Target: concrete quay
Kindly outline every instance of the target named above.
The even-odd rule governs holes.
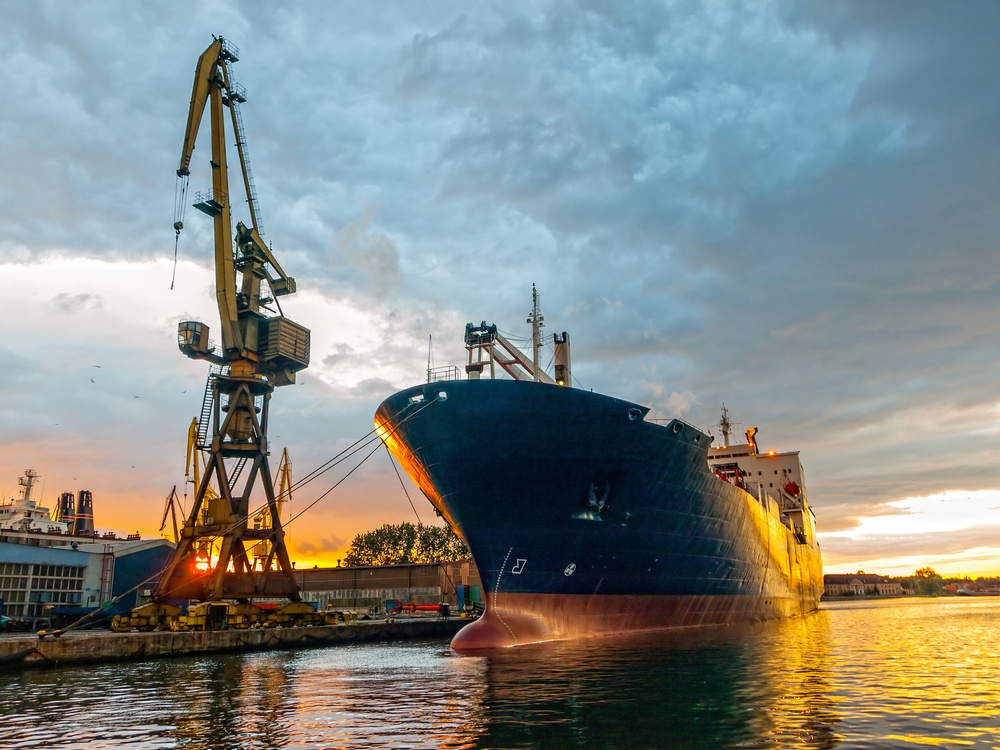
[[[221,652],[246,652],[283,649],[312,648],[362,641],[392,641],[406,639],[451,637],[472,620],[463,618],[397,617],[392,620],[363,620],[350,624],[291,627],[239,629],[211,631],[163,631],[116,633],[108,631],[77,631],[41,638],[35,634],[10,634],[0,637],[0,671],[122,661],[131,661]]]

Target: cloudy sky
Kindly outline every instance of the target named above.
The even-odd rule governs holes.
[[[288,447],[299,478],[366,434],[383,397],[423,380],[432,336],[434,365],[463,363],[463,325],[485,320],[520,338],[537,283],[548,330],[572,333],[576,384],[649,405],[657,416],[677,416],[709,429],[725,403],[736,423],[758,426],[761,447],[801,451],[829,571],[1000,573],[1000,386],[1000,201],[1000,5],[994,2],[508,2],[486,3],[59,2],[0,0],[0,277],[7,306],[0,345],[7,393],[0,403],[0,491],[9,499],[29,465],[44,476],[43,500],[84,487],[93,490],[99,528],[157,536],[165,496],[175,484],[184,492],[185,431],[200,407],[207,368],[176,351],[176,322],[203,319],[217,332],[210,219],[189,208],[174,260],[174,200],[177,170],[196,60],[218,33],[242,50],[233,73],[249,94],[242,110],[266,239],[301,291],[283,303],[285,314],[313,331],[312,365],[272,400],[271,446]],[[293,558],[305,563],[335,561],[355,533],[415,516],[383,450],[289,526]],[[207,125],[192,163],[191,191],[210,188]],[[347,472],[347,464],[297,492],[292,508],[304,509]],[[427,503],[406,483],[421,520],[433,518]]]

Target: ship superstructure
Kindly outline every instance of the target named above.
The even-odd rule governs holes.
[[[0,504],[0,529],[67,534],[72,533],[72,524],[53,519],[49,508],[38,504],[35,498],[35,486],[39,476],[33,469],[29,469],[17,480],[20,487],[18,497],[9,502]]]

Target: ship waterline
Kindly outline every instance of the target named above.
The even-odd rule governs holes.
[[[692,627],[701,627],[778,619],[803,614],[814,609],[795,598],[692,595],[684,596],[612,595],[507,594],[487,597],[487,608],[483,617],[458,633],[450,643],[455,650],[464,651],[505,647],[538,642]]]

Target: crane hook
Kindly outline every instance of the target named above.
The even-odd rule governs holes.
[[[176,231],[175,236],[174,261],[170,290],[173,290],[176,277],[176,273],[178,256],[178,249],[180,230],[183,226],[181,222],[176,222],[174,226]]]

